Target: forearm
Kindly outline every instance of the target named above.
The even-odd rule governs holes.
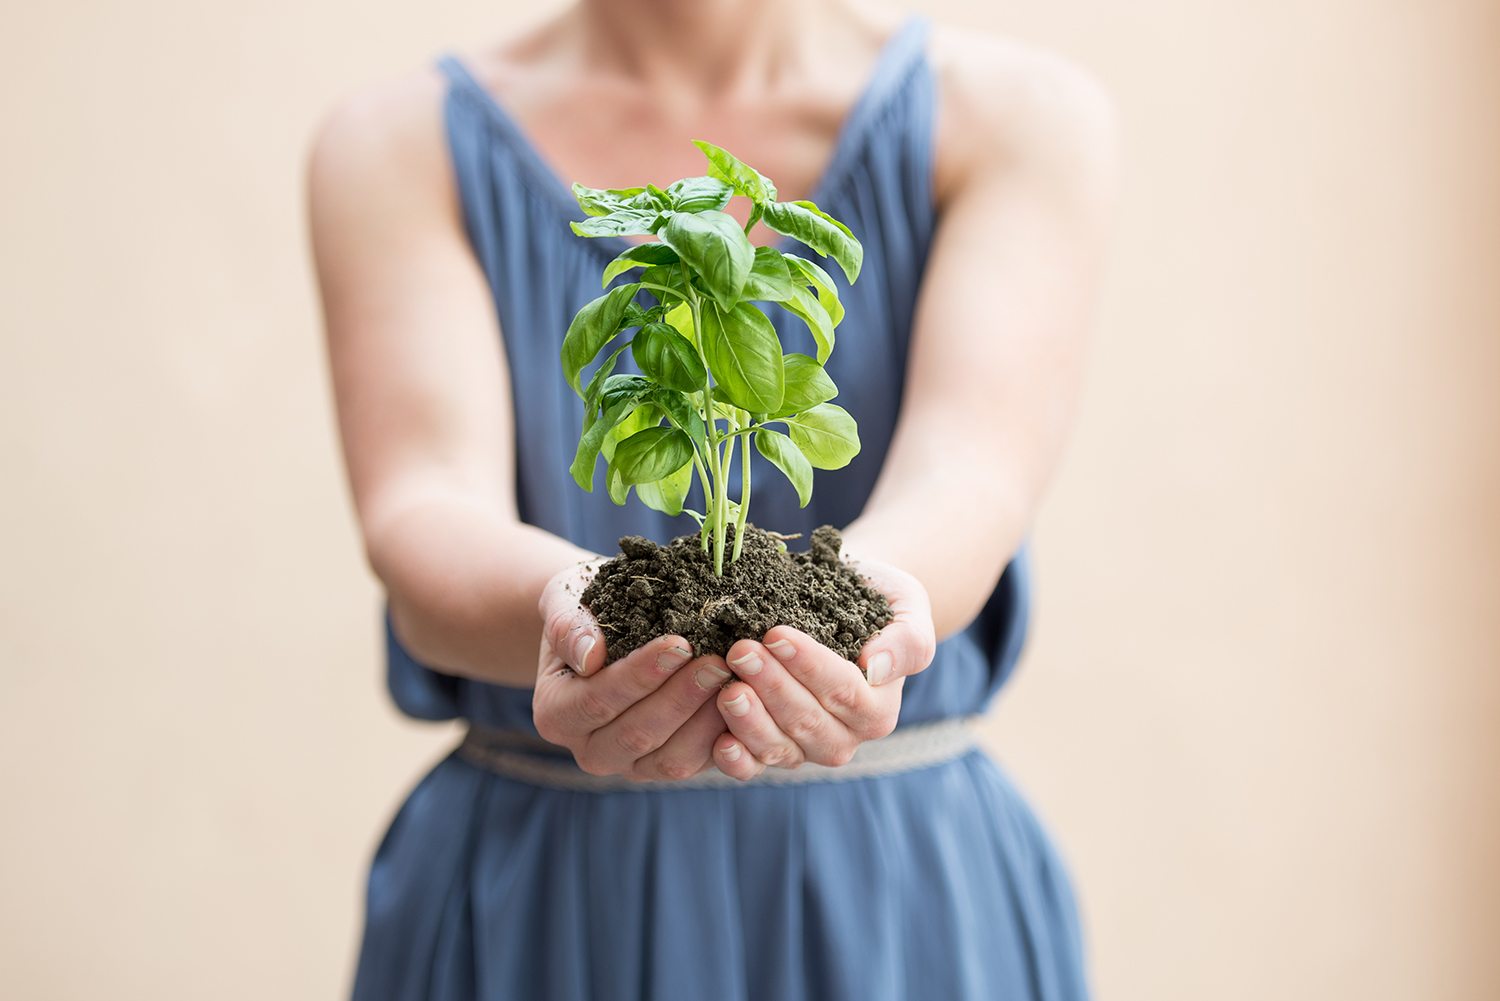
[[[545,585],[559,570],[595,555],[542,529],[523,524],[486,504],[456,492],[443,492],[407,505],[370,531],[366,544],[368,562],[387,590],[395,633],[416,659],[440,671],[502,685],[530,687],[535,679],[543,623],[536,605]]]
[[[936,636],[941,640],[967,626],[981,610],[1007,564],[1021,544],[1030,519],[1028,505],[994,461],[967,457],[939,447],[904,449],[896,475],[884,476],[863,512],[844,530],[845,554],[856,560],[863,556],[896,566],[915,576],[929,593]]]

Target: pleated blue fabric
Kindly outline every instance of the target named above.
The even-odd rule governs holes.
[[[1035,816],[1001,768],[981,749],[944,763],[893,775],[783,786],[588,792],[537,786],[492,773],[451,753],[436,764],[402,804],[376,851],[368,880],[365,924],[353,991],[355,1001],[515,999],[530,1001],[880,1001],[902,999],[1076,999],[1086,997],[1082,941],[1067,872]],[[620,535],[640,534],[662,541],[696,529],[693,522],[579,490],[567,472],[581,427],[581,406],[561,375],[558,350],[572,313],[597,294],[602,266],[629,244],[623,238],[577,238],[566,222],[582,216],[570,191],[503,107],[455,54],[436,58],[446,76],[445,127],[468,238],[492,288],[513,390],[518,508],[523,519],[597,552],[615,552]],[[863,269],[853,286],[827,261],[847,309],[828,368],[861,432],[862,452],[844,469],[819,473],[811,504],[800,509],[790,486],[756,453],[754,520],[784,533],[853,521],[871,493],[899,414],[915,302],[936,219],[930,187],[936,80],[925,49],[929,20],[912,13],[884,45],[810,198],[850,226],[866,248]],[[973,625],[940,644],[932,666],[906,683],[899,725],[984,711],[1013,670],[1025,638],[1030,593],[1027,548],[1020,549]],[[386,609],[388,688],[404,714],[430,720],[459,718],[533,735],[529,691],[443,675],[416,660],[396,638]],[[811,337],[798,319],[775,304],[762,304],[787,350],[813,354]],[[786,237],[777,246],[817,260],[816,252]]]

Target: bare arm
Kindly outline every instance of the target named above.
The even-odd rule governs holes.
[[[1071,425],[1113,198],[1115,147],[1113,116],[1107,98],[1084,76],[1045,57],[1031,56],[1024,86],[1018,86],[1013,69],[948,74],[945,112],[954,134],[939,140],[939,149],[957,150],[949,192],[938,192],[944,202],[916,312],[903,408],[886,462],[866,510],[844,533],[850,556],[869,556],[907,570],[926,587],[939,640],[966,626],[979,611],[1027,531]]]
[[[512,422],[509,380],[489,288],[465,238],[441,128],[438,79],[381,86],[346,100],[325,120],[313,142],[307,164],[307,206],[341,440],[367,561],[387,590],[397,634],[417,658],[443,671],[506,685],[529,687],[535,679],[543,625],[537,602],[548,580],[565,567],[595,555],[518,520],[514,499]]]
[[[741,640],[727,658],[739,676],[717,698],[728,730],[713,746],[720,769],[743,780],[771,765],[844,764],[858,743],[888,734],[898,718],[903,679],[928,667],[937,642],[973,621],[1024,536],[1071,424],[1113,195],[1115,142],[1109,103],[1086,78],[1046,57],[980,50],[947,74],[940,148],[958,159],[941,170],[940,217],[917,305],[903,406],[883,470],[866,509],[844,532],[845,551],[892,600],[896,619],[865,644],[858,657],[869,683],[853,665],[797,630],[776,626],[760,642]]]

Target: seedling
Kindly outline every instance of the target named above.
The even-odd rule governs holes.
[[[729,524],[735,525],[731,562],[740,556],[751,497],[750,444],[788,478],[804,508],[812,495],[812,469],[841,469],[860,449],[855,420],[833,401],[838,391],[825,369],[844,310],[833,278],[817,262],[771,247],[754,247],[747,236],[757,221],[835,261],[851,284],[858,276],[864,252],[849,228],[808,200],[780,202],[772,180],[713,143],[693,139],[708,160],[708,174],[680,179],[668,185],[598,190],[576,183],[571,188],[587,218],[569,223],[583,237],[654,235],[658,240],[636,243],[607,264],[600,285],[609,290],[577,310],[560,349],[565,377],[584,403],[583,430],[570,472],[581,487],[591,492],[599,457],[606,461],[605,486],[614,503],[624,504],[632,487],[647,506],[674,516],[681,513],[695,472],[701,483],[706,510],[690,510],[717,575],[722,575]],[[776,329],[755,302],[778,302],[808,325],[817,355],[784,354]],[[735,195],[751,199],[751,211],[744,227],[723,209]],[[641,375],[614,373],[618,358],[629,349]],[[735,449],[740,451],[740,495],[729,498]],[[612,279],[641,268],[637,280],[610,288]],[[614,345],[586,382],[583,369]],[[653,301],[647,306],[637,301],[642,292]]]

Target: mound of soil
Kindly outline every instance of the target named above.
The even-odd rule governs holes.
[[[809,551],[790,553],[780,537],[747,523],[740,559],[729,562],[734,526],[730,526],[723,576],[713,574],[712,554],[702,551],[698,534],[681,536],[664,546],[637,535],[620,539],[621,554],[602,563],[580,598],[605,633],[607,658],[611,662],[658,636],[677,633],[690,641],[696,655],[725,654],[739,638],[759,639],[772,627],[783,623],[802,631],[853,662],[867,639],[892,619],[888,601],[840,557],[841,534],[830,525],[813,530]]]

